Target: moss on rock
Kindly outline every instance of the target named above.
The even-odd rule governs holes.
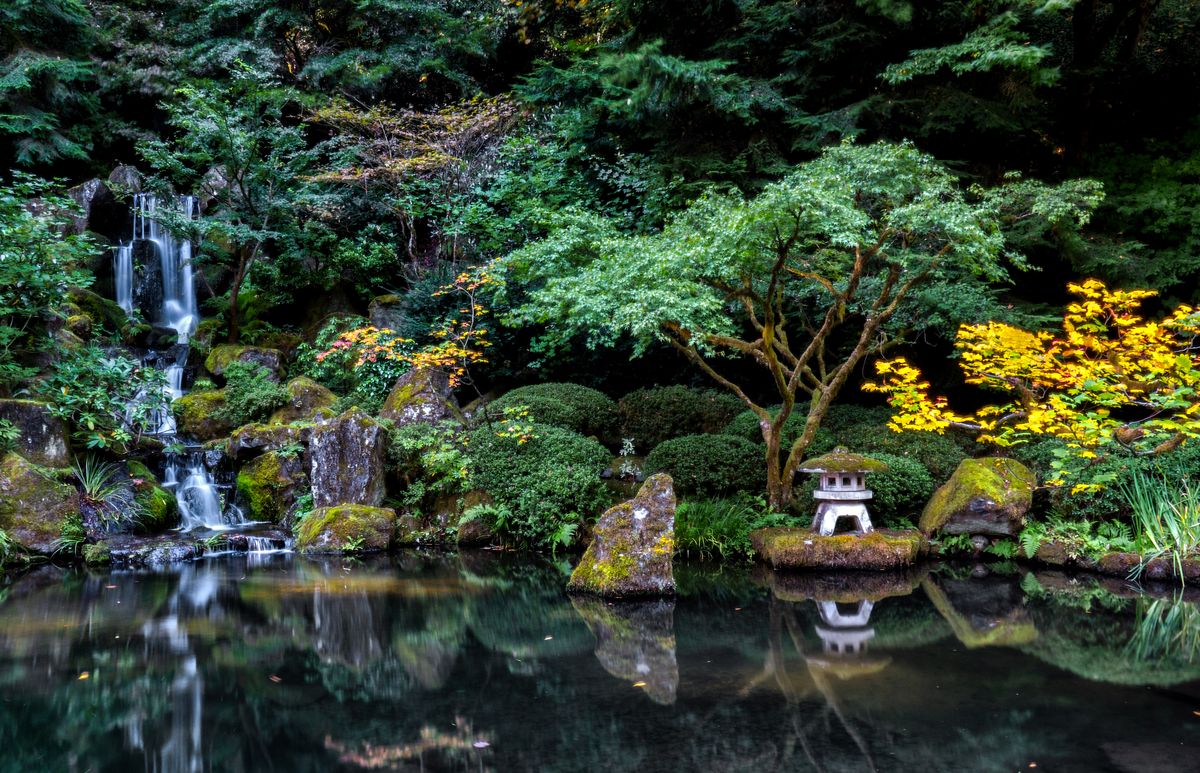
[[[284,523],[296,501],[299,491],[308,484],[302,460],[294,456],[286,457],[274,451],[270,451],[246,463],[238,472],[236,480],[237,491],[247,508],[248,515],[254,520],[269,521],[275,523]]]
[[[232,432],[225,446],[225,450],[229,457],[236,461],[252,457],[270,451],[277,451],[287,446],[297,444],[307,444],[313,430],[311,426],[282,425],[254,423],[241,426]]]
[[[594,531],[596,535],[571,575],[568,590],[618,598],[663,595],[672,595],[675,591],[672,561],[674,550],[674,522],[676,502],[671,477],[665,474],[652,475],[645,483],[635,498],[610,508],[599,518]]]
[[[226,403],[224,390],[210,390],[190,393],[174,401],[172,406],[177,422],[178,431],[182,434],[192,436],[201,441],[213,440],[228,435],[233,428],[223,416],[222,410]]]
[[[449,418],[459,418],[461,415],[454,400],[447,375],[439,370],[431,368],[419,368],[406,373],[398,379],[387,397],[379,414],[380,418],[392,421],[398,427],[419,423],[434,424]]]
[[[271,373],[271,380],[278,382],[283,371],[284,365],[284,354],[278,350],[266,348],[231,344],[223,344],[213,347],[205,360],[205,369],[214,376],[222,376],[229,365],[234,362],[244,362],[257,364],[266,368]]]
[[[341,505],[316,509],[305,517],[301,523],[296,544],[297,550],[304,553],[341,553],[383,551],[388,549],[393,543],[396,524],[396,513],[393,509],[358,505]]]
[[[750,534],[751,543],[756,555],[776,569],[855,569],[872,570],[901,569],[912,565],[928,550],[928,542],[922,534],[916,531],[891,531],[877,530],[865,535],[852,534],[821,536],[806,528],[777,527],[757,530]]]
[[[73,486],[55,481],[45,476],[32,464],[17,453],[9,452],[0,459],[0,528],[20,547],[30,552],[48,554],[54,552],[55,544],[68,520],[80,517],[80,502],[78,493]]]
[[[38,465],[52,467],[66,467],[69,463],[69,449],[67,428],[64,422],[51,414],[49,404],[31,400],[0,399],[0,419],[12,423],[18,432],[14,449],[26,459]]]
[[[82,555],[84,563],[89,566],[102,566],[110,564],[112,560],[110,547],[104,542],[84,545],[82,551]]]
[[[127,322],[128,318],[123,309],[113,301],[85,288],[73,287],[68,289],[68,296],[70,303],[77,307],[79,316],[86,315],[90,320],[92,325],[98,325],[112,332],[120,332]]]
[[[1006,537],[1017,536],[1024,524],[1024,517],[1032,503],[1032,494],[1036,484],[1036,477],[1030,469],[1015,459],[998,457],[964,459],[948,481],[934,493],[921,515],[919,527],[927,536],[939,531],[949,534],[977,534]]]
[[[299,421],[310,421],[322,414],[330,412],[337,399],[333,392],[310,378],[302,376],[287,381],[286,387],[289,397],[289,403],[270,416],[269,424],[287,424]]]

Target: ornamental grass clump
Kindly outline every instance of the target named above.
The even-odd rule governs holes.
[[[1200,489],[1185,478],[1176,484],[1159,475],[1141,472],[1120,484],[1120,491],[1132,511],[1137,537],[1137,545],[1143,555],[1141,561],[1131,574],[1131,578],[1138,578],[1149,562],[1164,556],[1170,556],[1176,577],[1183,583],[1183,560],[1192,556],[1200,545]]]

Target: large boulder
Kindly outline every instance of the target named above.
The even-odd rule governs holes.
[[[0,421],[9,421],[19,433],[15,443],[15,450],[28,460],[39,465],[53,467],[66,467],[69,463],[69,449],[67,428],[62,420],[52,415],[47,404],[30,400],[0,399]]]
[[[347,504],[354,504],[375,507],[382,503],[385,493],[385,464],[386,434],[385,427],[356,407],[331,420],[318,424],[313,428],[309,446],[309,474],[315,506],[319,508]]]
[[[0,459],[0,528],[18,545],[29,552],[47,554],[54,553],[55,544],[68,520],[80,517],[80,502],[78,492],[70,485],[58,482],[44,476],[32,464],[17,453],[9,452]]]
[[[111,332],[120,332],[129,320],[123,309],[112,300],[86,288],[72,287],[67,289],[69,302],[78,310],[79,315],[84,316],[90,319],[90,328],[101,327]]]
[[[222,416],[222,410],[226,403],[224,390],[208,390],[189,393],[171,403],[177,422],[177,429],[180,434],[193,437],[202,441],[212,440],[228,436],[233,428],[229,421]]]
[[[273,414],[269,420],[271,424],[288,424],[294,422],[310,421],[325,413],[332,414],[331,409],[337,399],[333,392],[310,378],[301,376],[287,382],[286,387],[289,397],[288,403]]]
[[[673,617],[675,602],[670,599],[611,603],[592,597],[574,597],[571,603],[596,639],[595,656],[605,670],[613,676],[640,687],[651,700],[663,706],[675,703],[679,678]]]
[[[232,362],[243,362],[257,364],[266,368],[270,375],[269,379],[278,384],[284,371],[285,361],[284,355],[280,350],[231,344],[222,344],[213,348],[205,360],[205,369],[214,376],[221,377]]]
[[[389,394],[380,413],[380,417],[391,421],[399,427],[420,423],[433,424],[460,414],[450,386],[448,376],[440,370],[428,368],[417,368],[400,377]]]
[[[323,507],[310,512],[301,522],[295,548],[303,553],[344,553],[385,551],[393,544],[396,515],[393,509],[358,505],[342,505],[334,507]]]
[[[1036,484],[1036,475],[1016,459],[996,457],[963,460],[948,481],[934,493],[921,515],[919,527],[925,534],[943,533],[1014,537],[1020,533],[1032,501],[1032,494]]]
[[[273,450],[250,461],[239,470],[236,479],[237,491],[252,520],[287,523],[300,492],[307,485],[307,475],[302,457],[295,455],[285,456]]]
[[[312,427],[283,424],[263,424],[255,423],[242,426],[234,430],[225,446],[227,455],[235,462],[250,458],[269,451],[276,451],[300,444],[306,444],[311,437]]]
[[[370,302],[368,308],[368,317],[372,326],[381,329],[389,329],[401,335],[405,334],[412,325],[404,297],[400,295],[391,294],[374,297]]]
[[[672,480],[668,474],[655,474],[645,482],[634,499],[610,508],[599,519],[594,530],[594,538],[573,572],[568,587],[570,591],[591,593],[614,598],[673,595],[675,590],[672,561],[674,549],[674,525],[676,502]]]

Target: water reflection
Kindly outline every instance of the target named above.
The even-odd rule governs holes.
[[[567,771],[618,770],[1007,770],[1172,770],[1164,760],[1194,759],[1200,740],[1194,711],[1200,702],[1196,595],[1148,594],[1134,587],[1051,574],[975,578],[947,569],[888,575],[713,574],[681,566],[678,600],[621,604],[566,596],[564,568],[491,553],[411,554],[396,559],[312,561],[281,554],[258,566],[233,556],[188,565],[170,573],[86,573],[43,567],[0,589],[0,770],[188,771],[467,770]]]

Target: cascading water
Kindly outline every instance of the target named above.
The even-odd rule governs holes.
[[[174,441],[177,428],[169,403],[185,395],[184,382],[189,351],[188,341],[197,329],[198,317],[192,266],[192,245],[189,240],[177,238],[156,219],[161,204],[153,194],[142,193],[134,196],[131,241],[116,248],[114,268],[117,301],[130,315],[136,311],[135,259],[144,255],[144,275],[156,268],[162,293],[142,291],[143,300],[158,300],[157,308],[144,310],[157,326],[176,332],[176,344],[165,349],[150,349],[144,361],[165,373],[168,407],[157,413],[153,420],[159,438]],[[220,465],[220,456],[194,445],[184,445],[182,452],[168,454],[163,475],[163,486],[174,493],[179,506],[182,530],[222,530],[247,525],[243,513],[224,496],[232,487],[227,483],[218,483],[214,472]],[[188,219],[196,218],[198,211],[196,198],[188,196],[177,199],[178,215]]]

